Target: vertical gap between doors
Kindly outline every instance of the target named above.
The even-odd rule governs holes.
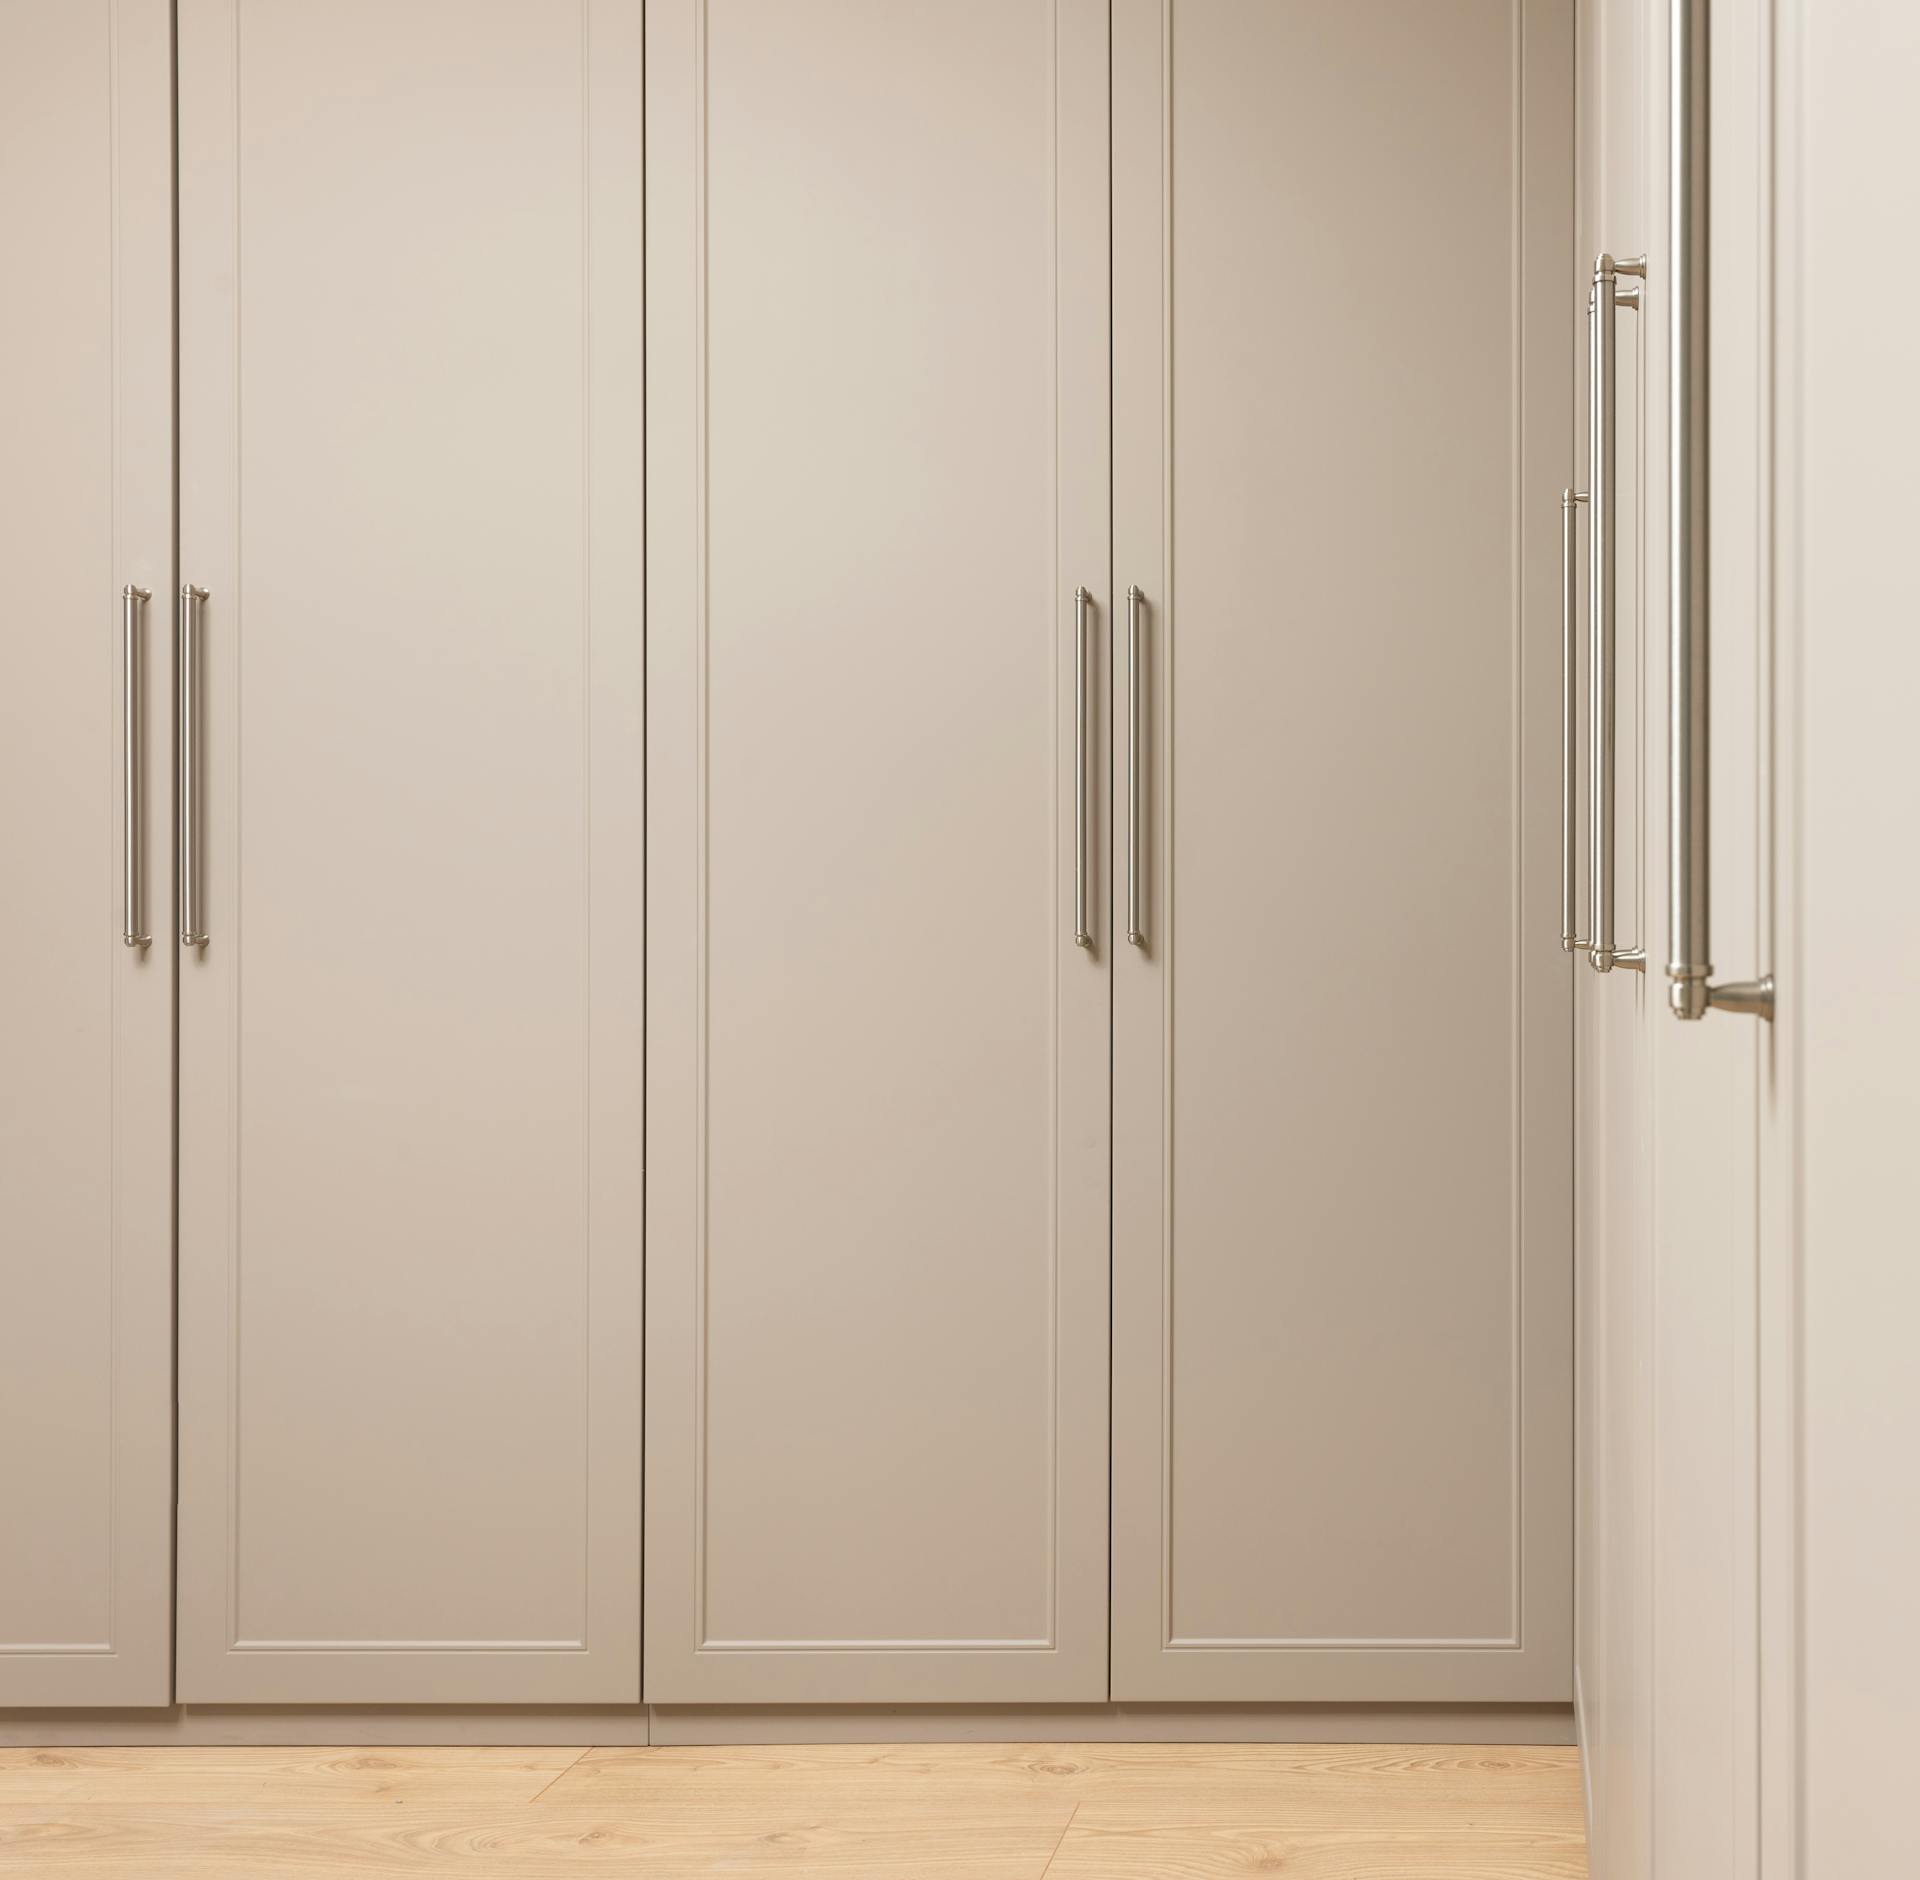
[[[177,1703],[178,1665],[180,1449],[180,1114],[181,1110],[180,993],[180,948],[170,933],[172,1023],[170,1031],[172,1103],[170,1121],[171,1293],[172,1515],[169,1539],[169,1576],[174,1595],[168,1602],[168,1700]],[[169,10],[169,207],[170,267],[170,512],[171,532],[170,611],[177,606],[181,554],[180,501],[180,303],[179,8],[176,0]],[[169,711],[173,747],[169,771],[174,802],[169,828],[178,829],[180,760],[178,711]],[[169,927],[178,934],[177,899],[180,889],[176,867],[173,883],[175,905],[168,909]],[[168,693],[178,697],[177,669]],[[176,634],[174,663],[180,659]]]
[[[1114,1305],[1116,1220],[1114,1178],[1116,1166],[1115,1103],[1117,1001],[1114,971],[1110,965],[1107,977],[1109,999],[1108,1154],[1108,1419],[1107,1702],[1113,1698],[1115,1447]],[[1114,162],[1116,158],[1114,80],[1114,8],[1108,5],[1108,304],[1109,326],[1108,397],[1109,621],[1115,618],[1112,603],[1119,593],[1114,493],[1117,473],[1114,394],[1116,325]],[[1110,732],[1117,721],[1115,685],[1119,660],[1109,655],[1108,817],[1113,818],[1118,808],[1116,768],[1117,739]],[[1119,951],[1113,944],[1116,917],[1113,868],[1106,869],[1109,903],[1108,952],[1111,963]],[[1113,822],[1109,821],[1107,856],[1113,856]],[[1110,627],[1107,638],[1110,650],[1117,645]]]

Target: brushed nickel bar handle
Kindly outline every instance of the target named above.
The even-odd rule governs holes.
[[[1591,967],[1605,974],[1616,966],[1644,970],[1644,948],[1619,948],[1615,930],[1615,841],[1614,790],[1616,713],[1616,464],[1615,313],[1639,309],[1639,289],[1619,286],[1619,276],[1645,276],[1645,256],[1623,261],[1603,252],[1596,261],[1589,303],[1590,381],[1589,447],[1590,767],[1590,917],[1593,929],[1586,950]]]
[[[1772,1019],[1775,989],[1772,976],[1715,986],[1712,982],[1710,906],[1710,688],[1709,482],[1710,397],[1709,348],[1710,16],[1707,0],[1671,0],[1671,218],[1674,276],[1670,312],[1670,781],[1669,1004],[1677,1018],[1694,1022],[1713,1009]]]
[[[144,647],[146,606],[152,595],[149,589],[130,584],[123,587],[123,740],[123,945],[144,950],[152,943],[146,922],[145,837]]]
[[[1576,779],[1578,722],[1576,673],[1578,612],[1575,561],[1575,509],[1588,501],[1587,494],[1567,488],[1561,494],[1562,660],[1562,948],[1566,952],[1584,951],[1590,942],[1578,935],[1576,872],[1574,858],[1578,840]]]
[[[202,733],[200,721],[200,662],[204,607],[209,591],[187,583],[181,588],[179,667],[179,797],[178,858],[181,886],[181,945],[201,949],[208,944],[203,904],[202,797]]]
[[[1092,936],[1089,924],[1088,891],[1090,828],[1088,789],[1089,632],[1090,592],[1082,585],[1074,593],[1075,651],[1075,945],[1082,948],[1092,948]]]
[[[1141,618],[1145,597],[1138,585],[1130,585],[1127,594],[1128,620],[1128,789],[1129,793],[1127,939],[1130,945],[1145,947],[1143,918],[1142,837],[1145,809],[1142,800],[1144,773],[1142,757],[1142,647]]]

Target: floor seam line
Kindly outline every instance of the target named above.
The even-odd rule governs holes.
[[[572,1761],[559,1771],[524,1805],[531,1806],[539,1801],[561,1780],[579,1766],[592,1751],[594,1746],[590,1745],[581,1749]]]
[[[1045,1866],[1038,1880],[1046,1880],[1062,1846],[1077,1816],[1080,1803],[1076,1801],[1069,1816],[1067,1823],[1063,1824],[1059,1837],[1049,1855]]]

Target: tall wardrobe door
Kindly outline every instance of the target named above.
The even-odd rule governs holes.
[[[1115,871],[1135,861],[1138,943],[1115,948],[1115,1698],[1565,1700],[1570,1691],[1569,967],[1558,946],[1559,494],[1572,469],[1571,0],[1118,1],[1115,10],[1115,585],[1139,587],[1140,672],[1118,662],[1121,709],[1141,712],[1131,815],[1116,828]]]
[[[172,555],[170,28],[168,0],[14,0],[0,9],[0,226],[11,265],[0,301],[0,558],[8,588],[0,626],[0,851],[5,857],[4,917],[0,917],[0,1705],[164,1705],[170,1698],[172,1439],[172,882],[168,838]]]
[[[1658,1117],[1655,1049],[1663,1032],[1696,1032],[1709,1053],[1754,1045],[1749,1019],[1681,1026],[1667,1010],[1663,835],[1649,867],[1630,865],[1662,831],[1666,737],[1642,741],[1634,729],[1664,686],[1666,438],[1662,391],[1670,269],[1663,258],[1669,108],[1664,69],[1670,9],[1648,0],[1581,8],[1580,230],[1575,267],[1583,298],[1598,252],[1648,256],[1651,320],[1616,315],[1616,618],[1621,770],[1663,783],[1652,803],[1616,796],[1618,891],[1623,934],[1652,939],[1652,984],[1576,967],[1576,1535],[1576,1689],[1589,1809],[1589,1861],[1594,1880],[1635,1880],[1654,1872],[1654,1665],[1650,1641],[1669,1644],[1665,1618],[1655,1634],[1653,1565],[1663,1537],[1653,1519],[1656,1362],[1676,1344],[1691,1361],[1711,1354],[1703,1337],[1729,1318],[1694,1308],[1656,1344],[1653,1334],[1656,1132],[1675,1125]],[[1691,1822],[1716,1811],[1731,1832],[1752,1816],[1690,1758],[1675,1765],[1682,1795],[1664,1795],[1660,1812]],[[1721,1220],[1687,1265],[1697,1280],[1737,1270],[1719,1257],[1734,1223],[1732,1172],[1714,1156]],[[1714,816],[1718,822],[1755,800],[1752,776],[1736,788],[1722,766],[1728,722],[1716,714]],[[1694,1667],[1743,1623],[1731,1603],[1713,1625],[1690,1620],[1701,1637],[1686,1653]],[[1689,1687],[1696,1720],[1738,1688],[1723,1672]],[[1702,1370],[1698,1401],[1735,1413],[1720,1362]],[[1689,1468],[1699,1467],[1698,1440],[1715,1416],[1670,1429]],[[1587,461],[1585,318],[1575,320],[1582,381],[1579,459]],[[1737,1483],[1694,1481],[1703,1509],[1740,1493]],[[1730,1105],[1686,1129],[1690,1149],[1736,1113]],[[1715,375],[1714,424],[1745,402]],[[1716,246],[1737,225],[1758,234],[1751,201],[1742,215],[1715,219]],[[1716,296],[1716,350],[1730,303],[1752,295]],[[1716,846],[1716,873],[1749,862]],[[1741,35],[1715,33],[1717,65]],[[1713,1546],[1702,1567],[1726,1566],[1729,1555]],[[1715,454],[1714,483],[1724,489],[1728,465]],[[1716,657],[1711,680],[1718,691],[1729,675]],[[1759,377],[1749,357],[1744,386],[1750,394]],[[1715,544],[1727,517],[1716,501]],[[1646,679],[1628,682],[1637,655]]]
[[[183,0],[180,6],[181,579],[190,586],[185,886],[181,964],[181,1698],[197,1702],[624,1701],[638,1698],[643,806],[642,28],[639,1]]]
[[[1106,1696],[1109,986],[1105,871],[1092,852],[1108,813],[1101,699],[1109,658],[1107,9],[1103,1],[660,0],[648,8],[649,1053],[647,1694],[651,1702],[1098,1699]]]

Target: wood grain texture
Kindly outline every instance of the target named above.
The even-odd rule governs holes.
[[[1576,1752],[1562,1748],[1121,1744],[1028,1746],[960,1745],[614,1750],[592,1750],[549,1790],[542,1804],[602,1809],[694,1806],[722,1812],[783,1802],[805,1808],[832,1803],[864,1809],[967,1809],[1040,1800],[1098,1807],[1103,1820],[1141,1825],[1193,1819],[1276,1819],[1338,1827],[1384,1822],[1413,1827],[1454,1823],[1467,1805],[1473,1822],[1519,1827],[1541,1819],[1579,1821],[1580,1795]]]
[[[1046,1880],[1071,1880],[1077,1876],[1153,1876],[1153,1880],[1213,1880],[1214,1876],[1285,1874],[1289,1880],[1500,1880],[1580,1880],[1587,1870],[1579,1835],[1553,1837],[1508,1830],[1318,1833],[1213,1824],[1112,1828],[1076,1818],[1046,1874]]]
[[[1580,1880],[1586,1874],[1576,1753],[1566,1749],[1420,1746],[1070,1745],[1018,1748],[976,1744],[592,1751],[479,1749],[13,1751],[0,1756],[0,1875],[279,1880],[350,1873],[365,1880],[444,1875],[525,1880],[603,1871],[658,1880],[736,1873],[929,1877],[935,1880],[1059,1880],[1066,1875],[1192,1878],[1282,1872],[1299,1880]]]
[[[505,1748],[464,1746],[409,1748],[60,1748],[0,1749],[0,1804],[74,1804],[134,1808],[157,1804],[225,1809],[399,1801],[457,1806],[528,1802],[585,1755],[583,1748]]]
[[[665,1822],[562,1810],[410,1808],[361,1803],[346,1808],[237,1812],[155,1807],[125,1811],[0,1811],[0,1871],[117,1880],[246,1876],[246,1880],[297,1880],[350,1873],[358,1880],[412,1880],[413,1876],[459,1875],[464,1880],[568,1880],[583,1872],[677,1880],[709,1875],[765,1872],[827,1876],[911,1876],[921,1880],[1039,1880],[1066,1824],[983,1818],[973,1820],[769,1818]]]

